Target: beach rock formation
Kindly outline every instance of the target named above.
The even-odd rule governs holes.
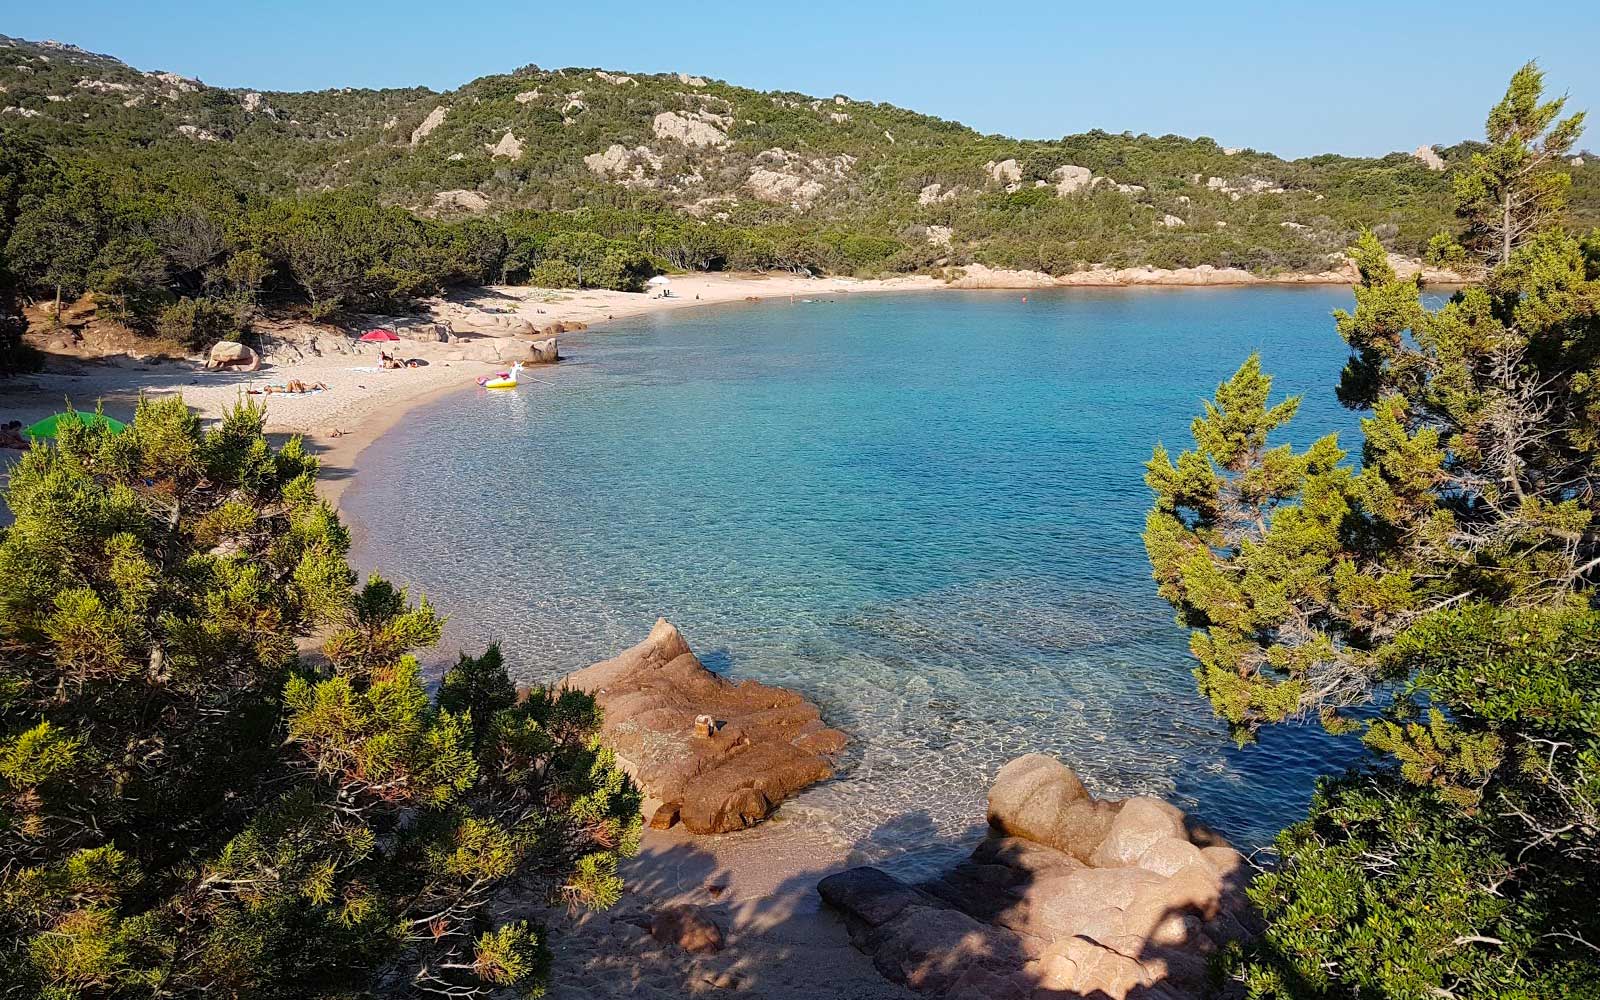
[[[240,371],[258,371],[260,366],[260,358],[253,349],[235,341],[219,341],[209,351],[206,365],[208,369],[215,370],[228,369]]]
[[[464,337],[452,335],[449,345],[439,356],[447,360],[460,360],[501,364],[508,364],[520,361],[526,364],[555,363],[557,350],[553,338],[541,341],[533,341],[517,338],[471,335]]]
[[[407,316],[382,319],[382,324],[403,339],[425,343],[444,343],[449,341],[452,335],[452,330],[448,324],[436,322],[423,318]]]
[[[552,337],[540,340],[529,343],[529,359],[532,363],[541,364],[554,364],[558,362],[559,356],[558,342],[556,338]]]
[[[569,675],[568,685],[592,693],[603,710],[602,738],[649,797],[662,804],[646,816],[654,825],[672,825],[673,817],[693,834],[727,833],[757,824],[798,791],[833,774],[831,756],[844,748],[845,735],[824,725],[817,707],[794,692],[748,680],[736,684],[704,668],[675,626],[660,618],[644,641],[615,657]],[[696,735],[696,720],[709,716],[709,734]]]
[[[470,309],[459,309],[449,312],[448,322],[452,331],[457,334],[475,334],[490,337],[524,337],[534,335],[536,331],[531,321],[511,313],[493,313]]]
[[[817,887],[823,900],[845,916],[853,941],[887,978],[936,997],[1052,998],[1081,995],[1116,1000],[1197,995],[1204,983],[1207,957],[1225,942],[1248,935],[1244,859],[1218,836],[1159,798],[1095,799],[1069,767],[1048,756],[1031,753],[1002,767],[989,793],[989,834],[966,860],[937,878],[914,886],[869,866],[826,877]]]

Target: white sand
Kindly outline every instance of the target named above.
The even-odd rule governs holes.
[[[62,410],[68,402],[81,410],[92,410],[98,401],[111,417],[129,419],[141,394],[156,397],[179,394],[202,419],[214,419],[245,398],[266,405],[269,434],[302,434],[324,461],[323,493],[335,503],[357,468],[359,452],[419,405],[451,390],[472,390],[476,377],[506,365],[446,359],[451,345],[404,342],[388,346],[401,356],[429,359],[429,367],[398,370],[377,369],[378,348],[351,340],[344,345],[352,354],[330,354],[287,363],[266,363],[258,373],[208,372],[191,363],[120,357],[98,361],[54,359],[45,372],[0,381],[0,421],[20,419],[25,425]],[[513,314],[540,328],[559,323],[582,323],[594,327],[640,315],[751,299],[799,299],[858,291],[921,290],[946,287],[931,278],[912,277],[877,281],[810,279],[793,275],[697,274],[672,279],[672,295],[585,290],[555,291],[523,287],[473,289],[426,303],[439,320],[498,320]],[[327,384],[327,390],[309,395],[248,395],[247,390],[292,381]],[[338,336],[329,327],[319,331],[325,338]]]

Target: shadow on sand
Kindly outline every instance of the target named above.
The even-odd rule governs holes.
[[[917,942],[845,917],[821,900],[816,886],[824,877],[878,859],[895,871],[909,854],[884,858],[888,845],[954,847],[951,838],[940,839],[930,815],[915,809],[890,820],[849,846],[780,817],[751,831],[718,837],[650,832],[639,855],[625,865],[626,895],[611,911],[577,914],[531,910],[549,923],[555,960],[550,995],[555,998],[634,996],[663,998],[735,991],[745,997],[838,1000],[923,997],[968,1000],[1182,1000],[1204,995],[1192,967],[1182,985],[1170,980],[1116,991],[1081,993],[1045,987],[1039,956],[1049,941],[1005,929],[1028,923],[1026,895],[1034,877],[1023,864],[1015,867],[969,863],[918,884],[910,905],[933,910]],[[663,908],[683,903],[700,907],[722,928],[727,942],[720,952],[696,956],[650,937],[651,918]],[[1150,944],[1141,953],[1121,956],[1158,967],[1172,958],[1172,950]],[[1200,916],[1181,906],[1160,914],[1193,922]],[[852,935],[872,947],[871,956],[852,944]],[[963,839],[969,848],[982,840],[982,832]],[[976,888],[971,878],[997,880]],[[987,842],[992,860],[998,841]]]

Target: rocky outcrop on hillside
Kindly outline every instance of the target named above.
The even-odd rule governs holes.
[[[1204,185],[1206,189],[1227,195],[1234,202],[1247,195],[1276,194],[1285,194],[1287,189],[1269,178],[1250,176],[1234,179],[1213,176],[1205,177]],[[1196,174],[1191,179],[1192,183],[1200,185],[1200,175]]]
[[[484,148],[491,158],[504,158],[514,160],[520,159],[523,153],[524,144],[508,129],[497,143],[485,144]]]
[[[631,149],[621,144],[612,144],[606,150],[584,156],[583,162],[588,170],[599,177],[630,188],[651,188],[657,186],[655,174],[663,165],[663,158],[648,147],[641,145]]]
[[[869,866],[826,877],[817,888],[823,900],[844,915],[853,940],[886,978],[933,997],[1026,1000],[1078,996],[1117,1000],[1170,1000],[1198,995],[1205,983],[1207,957],[1225,942],[1249,935],[1245,860],[1217,835],[1157,798],[1102,800],[1091,796],[1071,769],[1051,757],[1031,753],[1002,767],[989,793],[989,833],[968,859],[932,881],[914,886]]]
[[[434,107],[412,133],[410,140],[410,146],[415,148],[444,122],[447,112],[447,107],[441,106]]]
[[[1022,175],[1021,167],[1017,159],[1007,159],[1002,161],[991,161],[985,164],[985,169],[992,181],[997,184],[1010,185],[1020,182]]]
[[[1065,164],[1052,171],[1050,176],[1055,183],[1055,187],[1059,195],[1065,196],[1089,186],[1093,179],[1092,173],[1088,168],[1070,164]]]
[[[656,138],[674,140],[693,148],[713,147],[728,144],[729,138],[725,130],[731,123],[731,119],[706,112],[677,113],[668,111],[656,114],[652,122],[652,133]]]
[[[727,833],[760,823],[793,794],[834,774],[831,756],[844,748],[845,735],[824,725],[817,707],[793,692],[747,680],[736,684],[706,669],[674,626],[661,618],[644,641],[617,656],[574,673],[565,680],[572,687],[590,692],[603,710],[602,738],[653,801],[646,815],[651,826],[664,829],[679,823],[695,834]]]
[[[781,148],[772,148],[759,153],[744,186],[759,200],[775,204],[784,204],[800,210],[810,207],[826,192],[828,183],[844,179],[856,161],[854,156],[843,154],[828,158],[808,158]]]
[[[1446,163],[1431,145],[1421,145],[1410,155],[1430,170],[1437,171],[1442,171],[1446,169]]]
[[[429,211],[434,214],[449,214],[456,213],[475,214],[487,211],[490,206],[489,199],[477,191],[462,189],[454,189],[435,193],[429,204]]]

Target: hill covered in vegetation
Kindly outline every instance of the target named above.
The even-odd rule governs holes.
[[[905,273],[973,263],[1061,274],[1091,266],[1235,266],[1263,273],[1323,270],[1367,226],[1398,252],[1420,257],[1437,234],[1455,232],[1451,178],[1478,147],[1470,142],[1442,149],[1431,166],[1410,153],[1371,159],[1327,155],[1291,161],[1253,150],[1224,149],[1209,139],[1093,132],[1045,142],[984,135],[957,123],[848,97],[760,92],[701,77],[533,67],[481,78],[452,91],[345,89],[297,93],[219,89],[170,72],[146,72],[72,46],[0,37],[0,236],[14,284],[33,297],[93,291],[130,320],[193,340],[236,323],[262,295],[309,303],[315,313],[390,305],[449,283],[505,281],[632,288],[660,269],[804,269],[833,273]],[[1600,163],[1573,164],[1573,223],[1582,229],[1600,221]]]

